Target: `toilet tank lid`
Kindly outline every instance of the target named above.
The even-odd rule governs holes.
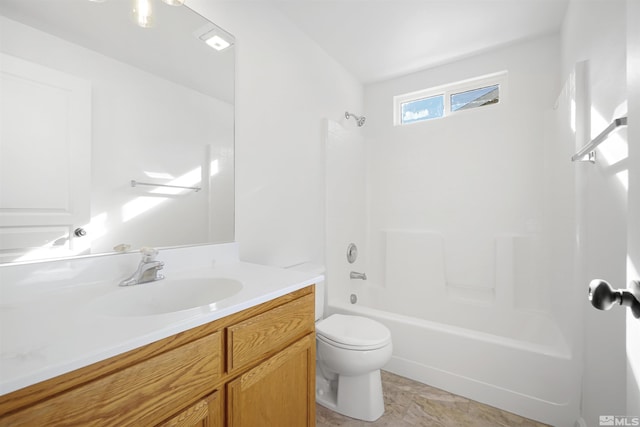
[[[353,346],[382,346],[391,342],[391,334],[388,328],[375,320],[359,316],[334,314],[316,324],[316,333],[338,343]]]

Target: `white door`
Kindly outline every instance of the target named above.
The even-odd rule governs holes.
[[[629,182],[628,193],[628,223],[627,260],[627,283],[633,280],[640,280],[640,28],[635,21],[640,14],[640,2],[627,1],[627,22],[627,71],[629,108],[627,137],[629,146],[628,173]],[[630,310],[627,310],[626,346],[627,362],[627,415],[637,417],[635,422],[640,422],[640,320],[633,317]]]
[[[91,92],[89,82],[56,70],[6,54],[0,54],[0,262],[31,259],[30,254],[38,252],[38,257],[49,256],[54,257],[72,254],[74,247],[74,230],[89,222],[89,210],[91,123]]]

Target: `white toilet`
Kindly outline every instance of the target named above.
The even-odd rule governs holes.
[[[390,360],[392,353],[392,344],[390,331],[379,322],[360,316],[334,314],[322,320],[324,304],[324,283],[316,283],[316,400],[319,404],[344,415],[366,421],[376,421],[384,412],[384,405],[380,373],[380,369]]]

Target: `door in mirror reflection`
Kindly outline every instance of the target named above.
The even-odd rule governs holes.
[[[0,97],[0,113],[2,120],[0,131],[0,259],[10,261],[20,259],[30,253],[45,258],[67,255],[84,250],[81,243],[72,237],[75,228],[88,222],[90,207],[89,193],[90,171],[89,167],[91,126],[91,95],[89,82],[59,71],[0,52],[0,85],[3,93]]]

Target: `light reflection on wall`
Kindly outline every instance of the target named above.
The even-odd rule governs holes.
[[[159,187],[149,192],[152,196],[139,196],[122,206],[121,213],[123,223],[127,222],[140,215],[154,208],[176,196],[181,196],[194,191],[189,189]],[[195,187],[201,184],[203,172],[201,167],[198,167],[166,183],[167,185],[189,187]],[[209,166],[209,177],[215,176],[219,171],[218,160],[213,160]]]
[[[628,166],[619,163],[628,158],[629,153],[626,127],[623,127],[610,134],[607,139],[598,146],[599,155],[597,161],[602,161],[604,168],[614,167],[619,164],[623,169],[614,174],[626,193],[629,187]],[[604,119],[602,115],[595,109],[591,107],[591,131],[592,137],[597,135],[611,123]],[[626,101],[616,109],[615,117],[621,117],[626,115]]]
[[[74,256],[85,254],[90,252],[92,242],[104,237],[109,231],[106,225],[109,218],[109,213],[103,212],[92,217],[88,223],[81,226],[88,234],[82,238],[72,240],[68,234],[60,235],[55,239],[16,258],[12,262],[24,262],[46,258]],[[121,211],[122,223],[127,222],[140,215],[151,210],[168,201],[192,192],[194,190],[176,188],[158,187],[148,192],[154,196],[139,196],[122,206]],[[170,174],[154,172],[144,172],[148,177],[156,179],[172,179],[166,183],[174,186],[195,187],[201,185],[203,172],[202,167],[198,167],[174,179]],[[220,172],[219,162],[217,158],[204,168],[210,179]],[[203,188],[208,191],[208,185]]]

